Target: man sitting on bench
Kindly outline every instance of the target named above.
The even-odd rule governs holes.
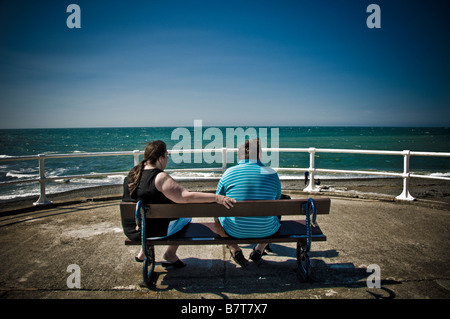
[[[275,200],[280,199],[281,193],[281,183],[277,174],[272,168],[264,166],[261,161],[261,157],[262,151],[259,138],[245,141],[238,151],[238,165],[232,167],[226,170],[219,181],[216,194],[227,196],[239,201],[246,200]],[[276,233],[281,225],[277,216],[263,216],[259,217],[223,217],[215,218],[216,222],[224,233],[219,234],[224,237],[232,236],[238,238],[259,238],[268,237]],[[237,263],[243,267],[247,267],[247,261],[238,245],[233,244],[228,246],[232,257]],[[258,264],[262,263],[262,255],[267,244],[258,244],[253,250],[250,256],[251,260]]]

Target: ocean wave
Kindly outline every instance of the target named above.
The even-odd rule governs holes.
[[[26,188],[28,189],[16,190],[14,192],[10,192],[5,194],[0,195],[0,201],[5,200],[17,199],[29,197],[33,196],[37,196],[39,195],[39,191],[38,188],[34,189],[30,189]]]
[[[38,174],[17,174],[9,172],[7,174],[6,172],[6,177],[9,177],[21,179],[28,179],[40,177],[39,176]]]
[[[78,167],[72,167],[70,168],[64,167],[61,168],[51,169],[46,170],[46,173],[48,177],[56,177],[65,175],[67,172],[74,171],[75,171],[80,168]]]
[[[15,195],[17,194],[11,195],[0,195],[0,201],[12,200],[13,199],[19,199],[34,196],[38,195],[39,194],[29,193],[31,194],[19,195]]]
[[[219,177],[220,179],[221,173],[215,172],[197,172],[183,171],[181,172],[174,172],[168,173],[173,177],[182,178],[205,177],[209,178],[213,177],[214,178]]]
[[[70,179],[71,184],[72,183],[76,183],[95,184],[103,185],[119,184],[123,183],[123,181],[125,177],[125,175],[114,175],[110,176],[106,176],[102,178],[97,177],[93,178],[80,178]]]
[[[445,173],[437,172],[435,173],[431,173],[430,176],[441,177],[450,177],[450,172]]]
[[[86,187],[94,186],[113,185],[122,184],[124,179],[126,175],[124,174],[118,174],[116,175],[110,175],[102,177],[89,177],[89,175],[85,176],[87,177],[70,178],[70,176],[67,176],[63,179],[59,179],[52,181],[54,182],[75,185],[77,186],[82,185],[86,185]],[[93,175],[97,173],[92,173]]]
[[[74,190],[92,187],[103,186],[122,185],[125,175],[114,175],[101,178],[84,178],[62,179],[46,182],[46,195],[61,193]],[[15,199],[19,199],[39,195],[39,183],[25,183],[27,184],[16,185],[6,188],[0,188],[1,193],[0,196],[0,201]]]
[[[11,166],[1,167],[2,174],[3,173],[0,177],[1,182],[12,179],[27,179],[38,178],[39,176],[39,171],[37,168],[31,167],[20,167],[12,168]],[[8,179],[4,179],[5,176]]]

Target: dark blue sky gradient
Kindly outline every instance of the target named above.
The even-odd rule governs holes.
[[[228,125],[233,126],[331,125],[336,126],[450,126],[450,48],[449,1],[363,1],[359,0],[313,1],[187,1],[9,1],[0,2],[0,128],[144,126],[192,126],[195,119],[202,119],[204,126]],[[66,26],[67,6],[76,2],[81,8],[81,29],[70,29]],[[381,7],[381,29],[368,29],[366,7],[373,2]]]

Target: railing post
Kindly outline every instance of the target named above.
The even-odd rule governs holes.
[[[226,171],[227,167],[227,149],[226,147],[222,147],[222,174]]]
[[[312,147],[310,149],[309,147],[310,161],[310,165],[308,170],[309,174],[309,183],[307,187],[303,189],[303,191],[308,192],[312,192],[317,191],[317,189],[315,185],[314,175],[315,169],[315,153],[316,149]]]
[[[404,150],[403,153],[404,160],[403,181],[403,189],[402,193],[398,196],[397,195],[396,199],[401,200],[407,200],[411,201],[416,199],[414,197],[410,195],[409,190],[409,181],[410,177],[409,166],[410,151],[408,150]]]
[[[45,205],[52,204],[52,202],[46,198],[45,187],[45,179],[46,181],[45,174],[45,164],[44,166],[45,155],[41,154],[38,155],[39,159],[39,175],[40,191],[40,195],[37,201],[32,204],[36,206],[39,205]]]
[[[140,151],[139,150],[135,150],[133,151],[134,161],[134,166],[138,165],[139,163],[139,155]]]

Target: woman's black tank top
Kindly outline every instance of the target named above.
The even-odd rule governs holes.
[[[155,178],[162,170],[155,168],[148,170],[144,170],[143,169],[139,185],[130,197],[127,178],[125,178],[123,187],[124,189],[122,201],[134,201],[136,202],[140,200],[147,204],[157,204],[174,203],[155,187]],[[167,235],[167,229],[170,221],[174,220],[176,219],[152,219],[147,221],[146,226],[146,237],[159,237]],[[131,240],[140,240],[141,235],[139,230],[137,230],[135,220],[122,220],[122,225],[126,236]]]

